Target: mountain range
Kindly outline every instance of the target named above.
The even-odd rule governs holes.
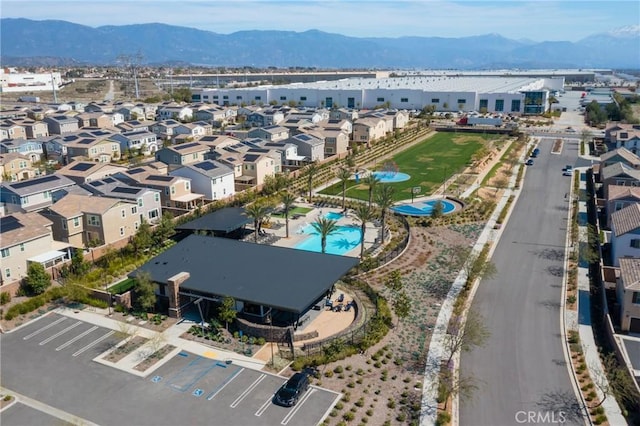
[[[149,24],[91,27],[64,21],[47,20],[39,21],[17,18],[0,18],[0,60],[4,66],[37,65],[77,65],[81,64],[108,65],[116,63],[118,56],[141,53],[144,63],[153,64],[180,63],[214,66],[292,67],[409,69],[413,68],[456,69],[536,68],[637,68],[640,64],[640,26],[625,27],[605,33],[592,35],[576,42],[514,40],[495,34],[455,38],[431,37],[359,38],[313,30],[303,32],[283,31],[241,31],[230,34],[223,34],[191,28],[161,24]]]

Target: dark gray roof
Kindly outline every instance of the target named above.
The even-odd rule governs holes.
[[[287,248],[255,244],[222,238],[191,235],[182,241],[140,267],[133,275],[142,271],[150,272],[152,281],[164,283],[173,276],[181,272],[189,272],[190,278],[180,285],[182,290],[202,292],[221,297],[230,296],[237,300],[268,306],[296,313],[301,313],[323,296],[331,286],[359,262],[357,258],[317,253]]]
[[[230,232],[240,228],[246,224],[254,222],[253,220],[246,215],[244,208],[238,207],[228,207],[213,212],[175,228],[179,230],[192,230],[197,231],[202,230],[207,231]]]

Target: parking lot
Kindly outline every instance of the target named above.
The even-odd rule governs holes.
[[[283,377],[196,355],[183,351],[144,378],[92,361],[121,340],[118,332],[61,315],[52,313],[14,332],[0,336],[3,359],[1,367],[2,385],[8,389],[91,422],[103,425],[135,424],[140,425],[191,424],[260,425],[313,425],[321,421],[340,395],[324,389],[311,386],[295,407],[287,408],[272,404],[272,396],[285,381]],[[22,404],[15,404],[0,414],[0,424],[39,424],[44,414]]]

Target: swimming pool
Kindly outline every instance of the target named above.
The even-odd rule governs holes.
[[[442,202],[443,208],[443,214],[450,213],[455,210],[455,204],[446,200],[430,200],[411,204],[405,204],[392,207],[392,210],[396,212],[404,215],[415,216],[429,216],[432,212],[435,205],[438,201]]]
[[[335,212],[329,212],[324,215],[324,217],[327,219],[332,220],[336,220],[336,221],[343,218],[344,217],[341,213]]]
[[[327,237],[325,253],[330,254],[342,255],[359,246],[361,239],[361,231],[359,227],[351,226],[338,226],[338,232]],[[295,245],[295,248],[308,251],[321,252],[321,238],[310,224],[301,229],[301,234],[309,235],[307,238]]]
[[[406,181],[410,179],[410,175],[400,172],[395,172],[377,171],[372,173],[375,177],[379,179],[379,182],[384,183],[393,183]]]

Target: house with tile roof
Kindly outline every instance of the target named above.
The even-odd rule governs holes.
[[[41,212],[41,214],[52,222],[53,235],[56,240],[66,242],[77,248],[100,245],[108,245],[131,238],[136,232],[141,223],[137,203],[132,201],[112,198],[70,194]]]
[[[125,172],[116,174],[113,177],[128,185],[155,189],[160,191],[162,206],[172,208],[184,210],[190,210],[202,205],[204,194],[196,193],[192,192],[191,184],[191,180],[185,177],[171,176],[159,173],[151,167],[136,167]]]
[[[600,168],[604,168],[619,162],[624,164],[627,166],[637,170],[640,169],[640,157],[633,153],[629,150],[621,147],[610,151],[601,155],[600,158]]]
[[[5,181],[16,182],[33,178],[40,175],[41,171],[36,167],[34,167],[30,158],[24,155],[14,152],[10,153],[6,153],[0,154],[0,182]]]
[[[79,161],[74,161],[59,169],[56,173],[72,180],[79,185],[104,178],[111,175],[121,172],[126,171],[128,167],[122,166],[117,164],[78,160]]]
[[[616,211],[620,210],[632,204],[640,203],[640,187],[635,187],[612,185],[609,188],[609,199],[605,200],[606,212],[606,227],[610,227],[611,221],[611,214]]]
[[[58,194],[60,191],[67,190],[77,185],[73,181],[61,175],[53,174],[51,175],[41,176],[17,182],[4,182],[0,183],[0,201],[4,210],[5,214],[16,212],[27,212],[40,210],[49,206],[63,196]]]
[[[17,212],[0,218],[0,249],[1,257],[0,280],[0,291],[4,291],[4,285],[23,278],[27,275],[28,265],[33,262],[39,263],[48,268],[70,260],[71,256],[68,244],[53,240],[52,222],[36,212],[22,213]]]
[[[235,194],[234,176],[234,170],[230,167],[214,160],[205,160],[205,161],[189,164],[171,171],[169,174],[173,176],[181,176],[191,179],[192,190],[203,195],[206,200],[220,200],[231,196]]]
[[[611,185],[626,186],[640,186],[640,171],[632,168],[621,162],[617,162],[609,166],[600,169],[600,179],[602,183],[603,191],[603,198],[608,199],[609,197],[609,188]]]
[[[78,120],[73,117],[61,114],[57,114],[44,117],[42,121],[46,123],[48,127],[49,135],[62,135],[71,133],[79,131],[79,125]]]
[[[260,138],[268,141],[275,142],[286,140],[290,136],[289,130],[285,127],[280,126],[276,125],[269,125],[271,126],[262,127],[250,130],[248,133],[248,138]]]
[[[625,332],[640,333],[640,259],[632,258],[621,258],[619,272],[616,277],[616,297],[617,301],[620,306],[620,323],[621,331]]]
[[[640,204],[634,203],[620,210],[616,211],[611,214],[611,255],[613,266],[619,266],[619,259],[624,258],[640,258]]]
[[[203,161],[207,159],[211,149],[210,147],[201,144],[197,142],[190,142],[169,146],[158,150],[155,155],[157,161],[160,161],[166,164],[171,168],[178,167]]]
[[[105,178],[85,183],[81,186],[86,189],[95,196],[119,199],[131,201],[136,203],[138,207],[137,209],[140,216],[140,222],[145,221],[152,224],[158,223],[162,216],[162,210],[161,191],[156,189],[128,185],[112,177],[105,177]]]
[[[112,138],[120,143],[120,150],[123,154],[127,152],[136,154],[140,153],[145,156],[152,155],[160,148],[156,134],[148,130],[136,130],[132,131],[129,131],[118,134],[114,134]]]

